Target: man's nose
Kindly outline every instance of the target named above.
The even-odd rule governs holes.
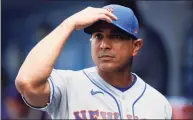
[[[111,49],[111,43],[112,45],[111,40],[107,39],[104,39],[101,41],[100,48],[103,49]]]

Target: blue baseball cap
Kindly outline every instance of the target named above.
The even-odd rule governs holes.
[[[116,21],[112,20],[112,21],[111,25],[112,24],[124,31],[136,39],[140,38],[139,37],[138,32],[139,34],[139,26],[138,21],[134,13],[130,8],[119,5],[113,4],[110,5],[105,6],[102,8],[109,9],[113,12],[112,13],[119,19]],[[92,34],[93,26],[96,22],[95,23],[85,28],[84,27],[84,32],[90,34]],[[99,21],[103,21],[105,20],[101,20]],[[97,22],[99,22],[98,20]]]

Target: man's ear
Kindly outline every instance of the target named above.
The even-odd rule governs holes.
[[[141,39],[136,39],[138,40],[134,40],[133,43],[133,56],[136,56],[138,53],[140,49],[143,45],[143,40]]]

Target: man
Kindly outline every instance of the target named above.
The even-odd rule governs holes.
[[[102,8],[97,8],[89,7],[71,16],[62,22],[59,26],[43,39],[32,49],[21,67],[16,79],[16,86],[18,90],[22,95],[26,104],[36,109],[47,111],[54,119],[138,119],[146,119],[155,118],[170,119],[172,115],[172,110],[170,105],[164,96],[147,84],[139,77],[135,74],[131,72],[132,59],[138,52],[142,45],[142,40],[138,38],[138,22],[131,9],[118,5],[108,5]],[[53,69],[53,67],[66,42],[74,29],[84,29],[85,32],[91,34],[91,43],[92,57],[96,67],[87,68],[79,71],[63,70],[59,70]]]

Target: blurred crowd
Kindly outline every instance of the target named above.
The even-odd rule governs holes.
[[[49,119],[51,117],[45,112],[43,112],[32,109],[26,105],[23,101],[22,97],[16,89],[14,85],[9,85],[10,80],[9,82],[8,76],[5,72],[4,68],[1,68],[1,79],[2,83],[1,92],[1,119],[41,119],[41,120],[45,119]]]
[[[138,56],[135,56],[132,71],[136,73],[141,77],[149,84],[166,96],[173,106],[174,118],[193,118],[193,39],[193,1],[171,1],[167,2],[161,1],[132,1],[121,0],[79,1],[68,0],[66,1],[29,1],[19,0],[16,2],[9,0],[2,0],[2,33],[1,48],[2,52],[1,79],[1,119],[48,119],[51,117],[46,113],[32,109],[23,102],[22,97],[17,91],[15,87],[14,80],[21,65],[28,53],[39,40],[40,40],[50,32],[66,18],[88,6],[99,7],[109,4],[120,4],[129,7],[134,10],[135,13],[139,20],[140,26],[140,36],[144,41],[144,45]],[[94,66],[90,54],[89,35],[85,35],[83,31],[74,31],[73,35],[70,38],[55,66],[58,69],[68,69],[77,70],[92,66]]]

